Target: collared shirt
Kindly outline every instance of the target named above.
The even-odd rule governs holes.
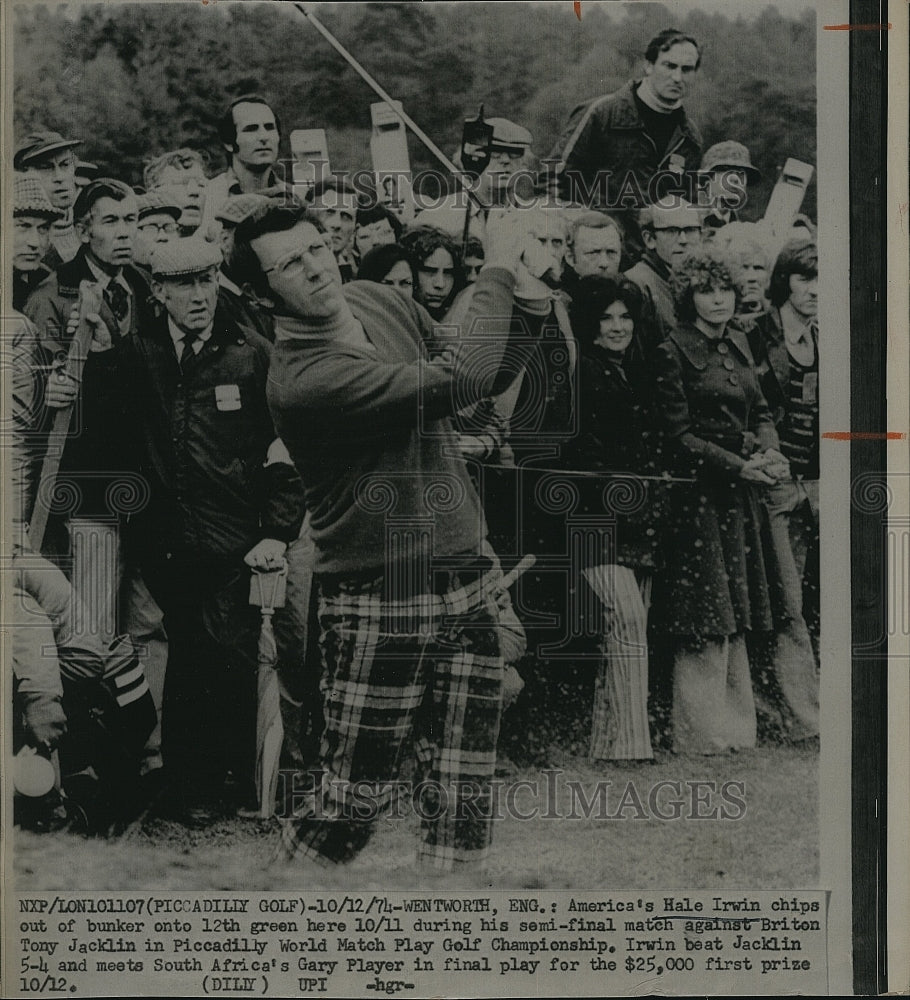
[[[168,316],[168,327],[175,351],[178,362],[182,359],[183,352],[185,347],[186,335],[174,322],[170,316]],[[207,328],[196,336],[190,343],[195,354],[198,355],[206,341],[211,337],[213,326],[211,323]]]
[[[811,330],[811,322],[808,322],[796,312],[788,300],[780,308],[781,324],[787,349],[791,356],[801,365],[805,367],[812,365],[815,359],[815,348]]]
[[[127,294],[127,311],[125,315],[119,322],[120,333],[124,335],[128,334],[131,328],[131,322],[134,305],[132,289],[119,269],[116,275],[111,275],[100,268],[90,257],[86,256],[86,261],[97,283],[105,291],[110,283],[114,282],[123,288]]]

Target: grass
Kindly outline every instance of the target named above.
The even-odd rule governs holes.
[[[171,822],[150,819],[127,843],[83,838],[66,833],[39,835],[15,830],[15,883],[17,892],[37,890],[353,890],[521,888],[579,889],[766,888],[811,888],[818,881],[818,750],[780,745],[718,758],[661,755],[655,763],[592,763],[569,753],[554,753],[550,767],[561,769],[558,813],[564,817],[573,812],[567,781],[576,780],[589,790],[597,780],[611,781],[605,814],[614,816],[627,783],[632,782],[648,818],[634,818],[639,809],[631,804],[620,818],[504,819],[496,823],[486,875],[431,877],[414,869],[416,817],[380,821],[374,839],[354,862],[342,869],[324,870],[305,862],[267,866],[277,835],[277,821],[221,820],[202,830],[190,830]],[[740,819],[660,819],[650,815],[648,790],[659,781],[695,782],[743,782],[746,808]],[[543,780],[539,768],[516,768],[503,782]],[[515,797],[520,810],[528,813],[535,802],[526,788]]]

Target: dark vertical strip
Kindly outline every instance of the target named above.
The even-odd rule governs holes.
[[[886,899],[885,840],[887,623],[885,589],[885,543],[887,504],[865,501],[885,496],[886,441],[853,440],[850,445],[854,503],[851,508],[852,618],[853,659],[852,668],[852,785],[854,989],[857,994],[878,994],[886,991]],[[886,432],[886,269],[885,252],[887,31],[851,31],[850,36],[850,121],[851,431]],[[850,0],[850,23],[887,23],[886,0]]]

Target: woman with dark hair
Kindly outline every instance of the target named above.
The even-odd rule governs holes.
[[[398,243],[393,243],[374,247],[362,258],[356,279],[370,281],[394,287],[407,297],[413,297],[417,281],[417,273],[411,257],[407,250]]]
[[[739,302],[733,267],[718,253],[696,252],[675,268],[673,282],[678,325],[655,351],[656,407],[673,454],[675,474],[696,481],[673,484],[665,554],[666,568],[655,591],[654,623],[674,640],[673,737],[676,751],[710,754],[756,745],[756,717],[745,633],[772,631],[771,597],[774,574],[761,492],[790,475],[744,332],[732,322]]]
[[[646,368],[639,343],[642,297],[636,285],[627,279],[598,276],[583,277],[576,285],[570,310],[571,323],[578,347],[578,433],[562,450],[566,469],[630,474],[625,476],[580,476],[576,479],[583,513],[604,519],[601,527],[592,522],[592,545],[586,548],[581,572],[602,606],[601,661],[596,675],[590,755],[591,759],[648,759],[652,757],[648,718],[648,663],[647,622],[652,576],[656,563],[662,497],[653,482],[635,475],[653,476],[656,471],[657,441],[650,408]]]
[[[450,236],[443,231],[430,226],[421,226],[410,230],[401,237],[401,244],[409,253],[417,274],[417,283],[414,297],[430,314],[433,319],[440,320],[445,316],[459,291],[465,287],[465,275],[458,248]]]

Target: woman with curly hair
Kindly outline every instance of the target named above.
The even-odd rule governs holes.
[[[662,503],[662,484],[636,477],[656,474],[657,436],[653,421],[647,369],[640,349],[642,294],[634,283],[625,278],[591,275],[577,281],[569,313],[578,348],[578,434],[563,448],[563,462],[570,469],[632,475],[577,478],[583,513],[603,518],[615,529],[603,533],[599,552],[588,553],[581,572],[603,609],[602,628],[599,640],[601,658],[595,679],[592,731],[589,755],[592,759],[651,759],[652,755],[648,717],[648,663],[647,622],[653,572],[656,566]]]
[[[656,407],[673,455],[673,472],[695,482],[673,484],[665,555],[666,567],[655,593],[654,617],[660,631],[672,637],[674,646],[673,717],[674,748],[679,752],[718,753],[756,745],[756,719],[745,633],[772,631],[773,562],[767,542],[767,523],[760,492],[789,476],[789,465],[781,453],[772,415],[764,397],[745,333],[732,322],[739,303],[733,268],[724,256],[708,251],[690,255],[673,272],[673,288],[678,325],[655,351]]]
[[[430,226],[421,226],[410,230],[402,236],[401,243],[408,252],[417,274],[417,283],[414,297],[430,314],[433,319],[440,320],[445,316],[459,291],[465,287],[465,276],[458,249],[451,237],[443,231]]]

